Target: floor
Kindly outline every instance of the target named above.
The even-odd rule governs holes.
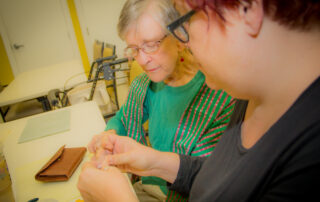
[[[9,108],[7,115],[6,113],[6,121],[10,121],[29,116],[37,114],[44,112],[42,105],[37,99],[34,99],[26,101],[23,102],[14,104],[10,106],[10,110]]]

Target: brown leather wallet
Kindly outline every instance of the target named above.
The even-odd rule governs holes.
[[[82,160],[85,153],[86,153],[86,148],[84,147],[70,148],[65,148],[65,145],[58,150],[55,154],[38,172],[35,176],[36,180],[48,182],[65,181],[69,179]]]

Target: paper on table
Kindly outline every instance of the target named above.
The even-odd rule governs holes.
[[[56,134],[62,132],[66,131],[70,129],[70,110],[60,110],[62,111],[58,111],[51,113],[46,114],[38,117],[32,118],[28,120],[24,129],[17,143],[21,143],[29,141],[43,137]]]

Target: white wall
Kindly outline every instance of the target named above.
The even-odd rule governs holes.
[[[69,13],[68,5],[66,0],[45,1],[41,0],[0,0],[0,31],[3,41],[5,52],[8,57],[13,74],[16,76],[21,73],[26,71],[76,59],[80,59],[79,49],[77,43],[71,19]],[[14,48],[14,44],[20,45],[20,48]]]
[[[116,45],[116,52],[119,58],[123,57],[123,50],[126,46],[125,42],[124,42],[118,37],[117,30],[117,24],[120,13],[125,0],[75,0],[76,7],[80,24],[85,42],[88,56],[91,64],[93,56],[93,52],[92,48],[93,46],[94,40],[102,41]]]

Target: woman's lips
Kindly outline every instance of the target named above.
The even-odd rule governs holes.
[[[154,68],[153,68],[146,70],[149,72],[154,72],[158,70],[160,68],[158,67]]]

